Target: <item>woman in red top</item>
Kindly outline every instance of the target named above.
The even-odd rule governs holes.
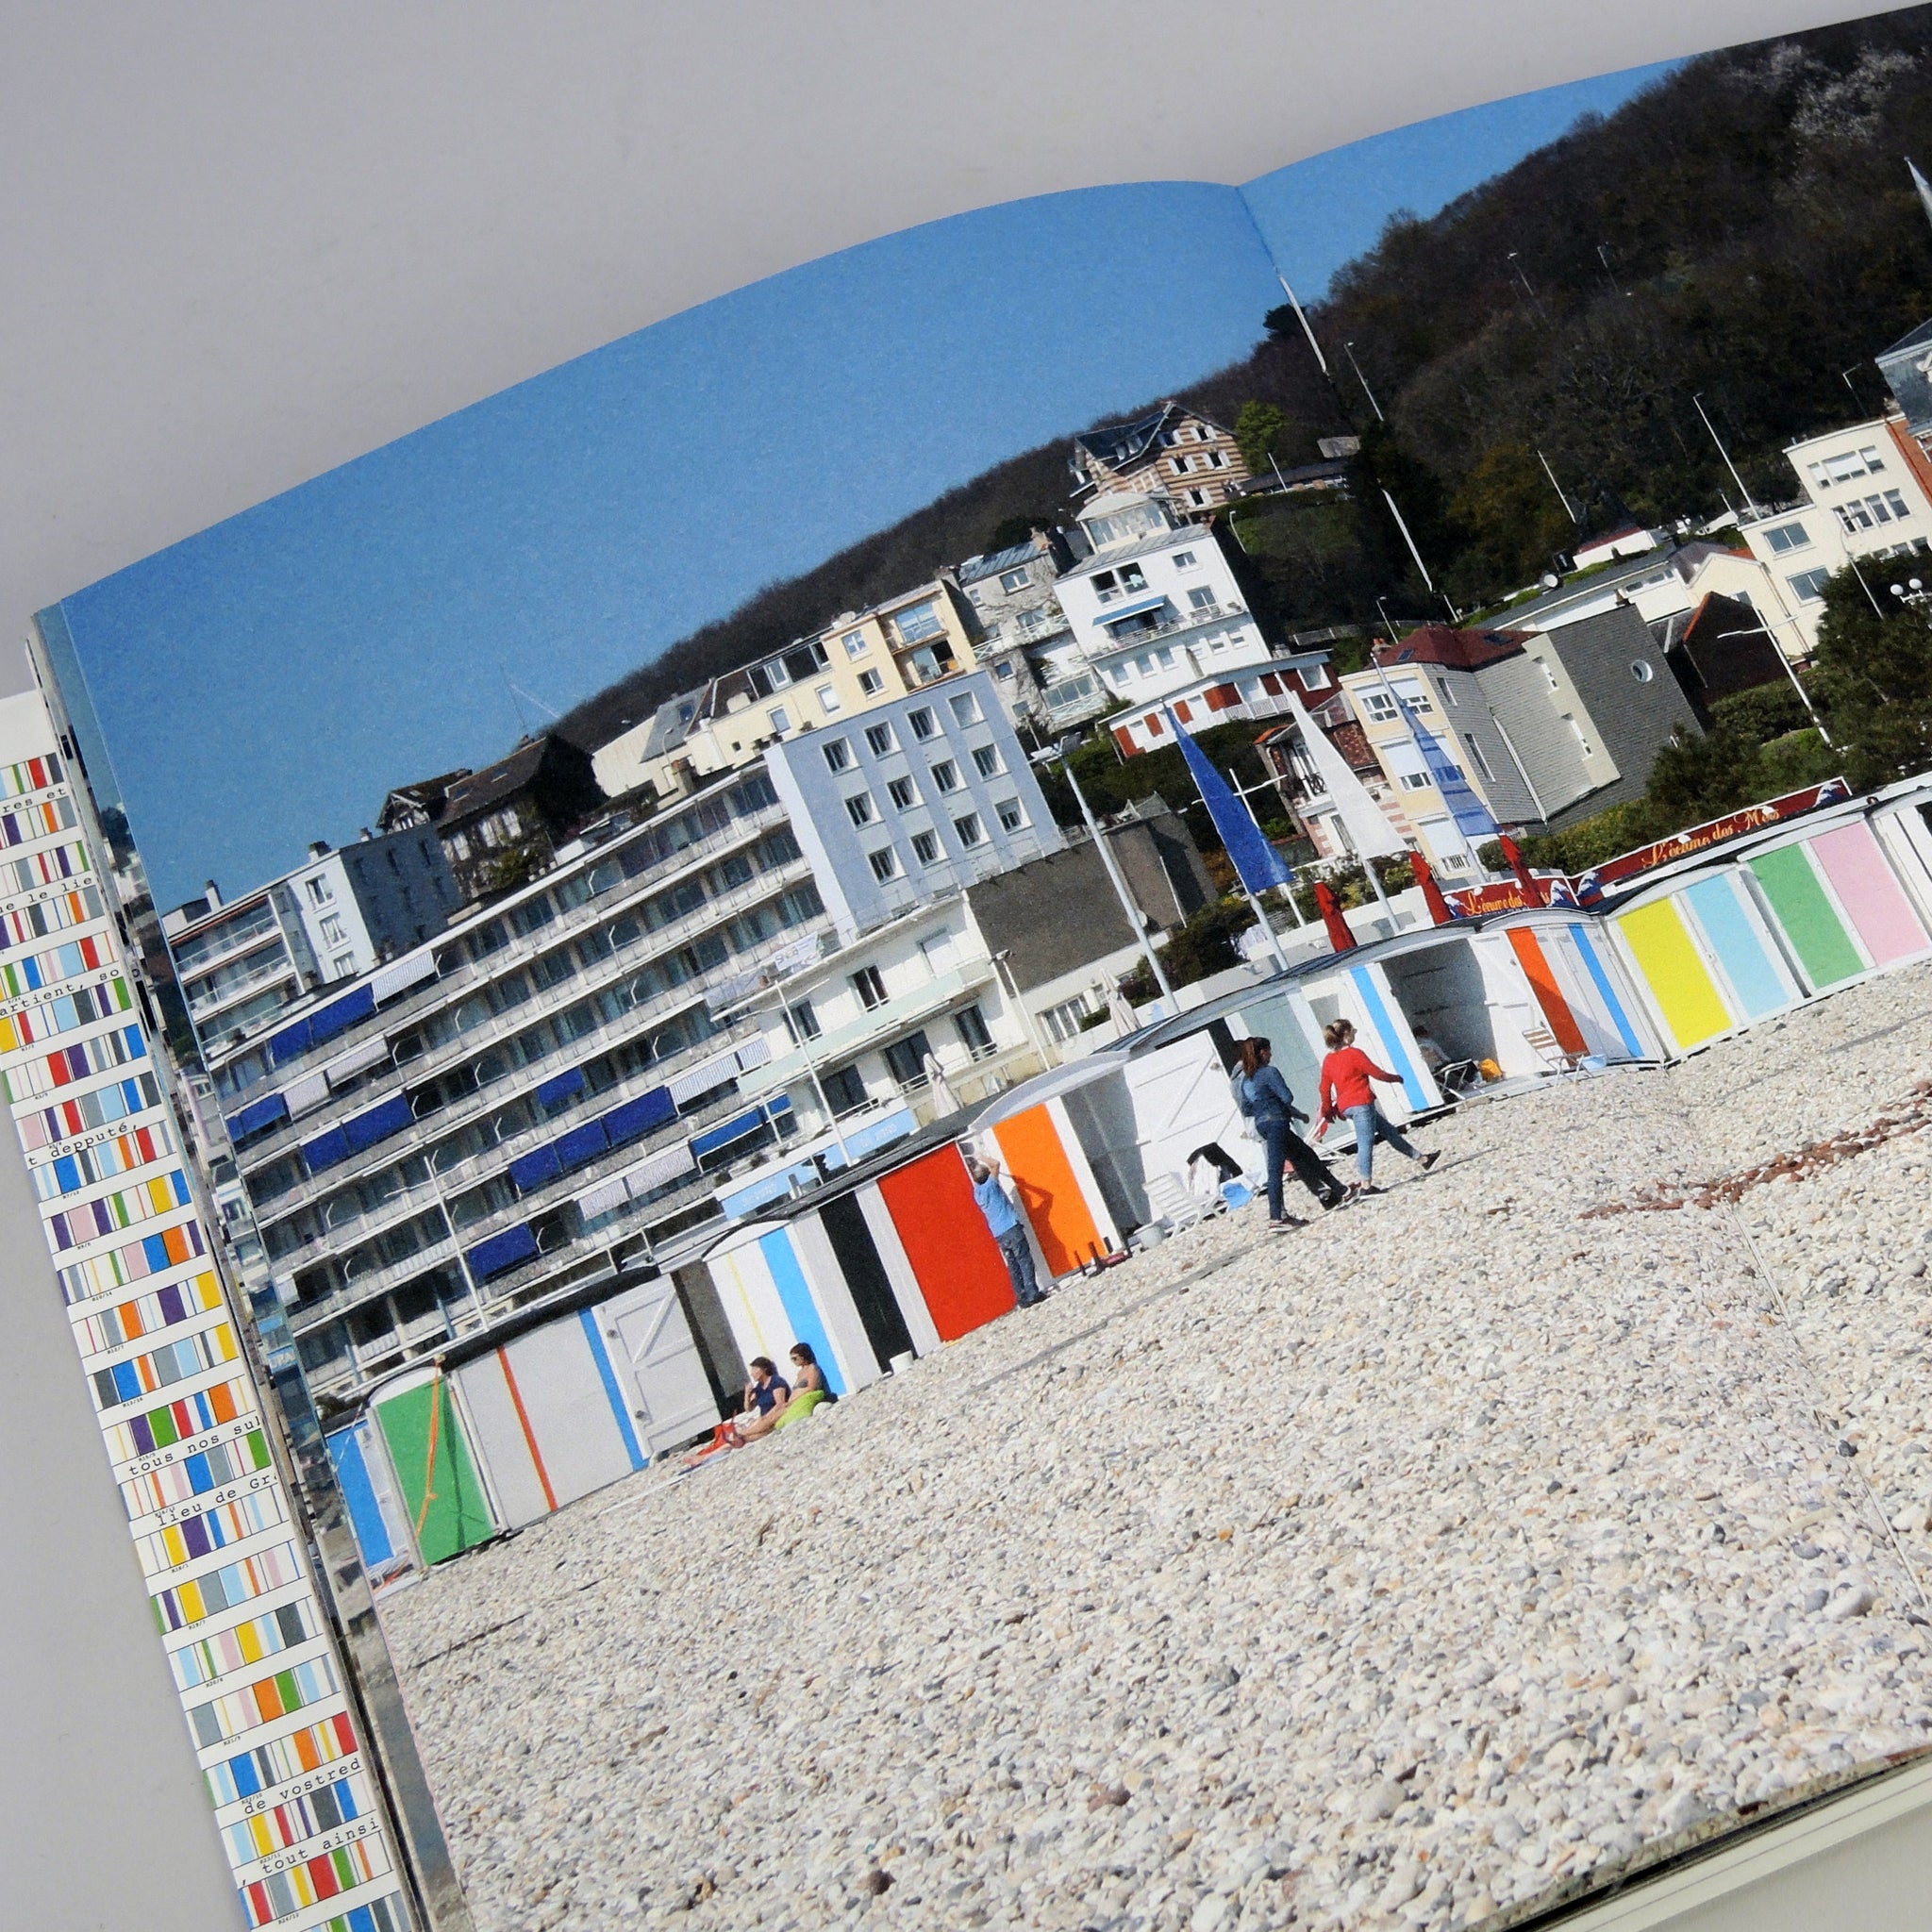
[[[1324,1039],[1330,1049],[1321,1072],[1321,1128],[1324,1132],[1337,1118],[1346,1116],[1355,1131],[1359,1179],[1349,1189],[1352,1199],[1371,1190],[1374,1143],[1383,1141],[1428,1171],[1440,1158],[1440,1149],[1421,1155],[1380,1112],[1374,1096],[1372,1081],[1399,1085],[1399,1076],[1377,1067],[1362,1050],[1353,1044],[1356,1030],[1347,1020],[1336,1020],[1324,1029]]]

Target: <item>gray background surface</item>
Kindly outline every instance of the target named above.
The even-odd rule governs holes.
[[[1030,193],[1138,178],[1242,179],[1353,138],[1517,92],[1876,9],[1808,0],[746,0],[700,6],[348,4],[307,8],[189,0],[168,7],[15,0],[0,35],[0,621],[18,634],[30,611],[158,548],[519,379],[743,282],[914,223]],[[0,1764],[9,1925],[192,1928],[237,1923],[208,1905],[212,1836],[11,1136],[0,1136],[0,1288],[8,1300],[0,1377],[0,1580],[8,1744]]]

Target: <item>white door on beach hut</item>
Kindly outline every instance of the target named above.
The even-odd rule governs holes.
[[[1148,1177],[1185,1174],[1188,1156],[1208,1142],[1218,1142],[1253,1173],[1258,1157],[1233,1094],[1230,1079],[1209,1033],[1206,1029],[1127,1063],[1126,1079],[1134,1111],[1142,1172]]]
[[[645,1455],[656,1457],[708,1428],[716,1418],[716,1403],[672,1280],[663,1277],[644,1284],[591,1311],[607,1344],[617,1385],[611,1396],[626,1406],[635,1435]]]
[[[1471,937],[1470,945],[1480,969],[1499,1062],[1506,1077],[1536,1075],[1561,1070],[1565,1063],[1564,1055],[1516,955],[1504,936],[1484,932]]]
[[[747,1362],[761,1356],[775,1362],[782,1360],[792,1338],[792,1325],[759,1247],[760,1226],[757,1225],[730,1237],[726,1242],[705,1256],[718,1298],[742,1358]]]
[[[1580,922],[1562,925],[1540,921],[1535,927],[1537,939],[1555,974],[1559,990],[1591,1053],[1609,1060],[1646,1058],[1649,1052],[1632,1016],[1641,1010],[1613,951],[1601,939],[1593,940]]]

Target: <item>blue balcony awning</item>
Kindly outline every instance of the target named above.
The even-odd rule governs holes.
[[[1167,606],[1171,600],[1164,593],[1146,596],[1119,607],[1102,609],[1099,622],[1109,628],[1116,623],[1128,618],[1142,615]]]

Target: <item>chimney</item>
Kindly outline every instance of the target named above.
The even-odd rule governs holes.
[[[215,881],[209,879],[205,882],[205,894],[210,911],[220,909],[225,903]]]
[[[317,840],[310,842],[308,847],[308,855],[310,860],[317,860],[328,855],[331,848],[326,841]]]

